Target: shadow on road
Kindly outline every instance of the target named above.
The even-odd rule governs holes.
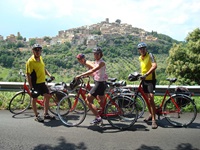
[[[177,146],[177,147],[173,149],[176,150],[200,150],[198,148],[194,148],[190,143],[182,143],[178,145]],[[141,147],[135,150],[164,150],[160,148],[161,147],[155,146],[148,146],[143,144],[142,146],[141,144]]]
[[[78,150],[76,149],[81,150],[85,150],[87,149],[86,145],[82,142],[77,145],[73,143],[67,143],[67,142],[64,137],[61,137],[58,139],[59,143],[57,146],[53,146],[45,144],[41,144],[35,147],[34,146],[34,150]]]
[[[170,124],[164,117],[163,119],[156,121],[158,122],[158,126],[160,127],[167,128],[183,128],[181,127],[175,127]],[[187,127],[184,128],[191,128],[200,129],[200,123],[198,123],[194,121],[194,122]]]
[[[109,124],[104,124],[104,126],[103,127],[97,126],[89,126],[91,125],[85,126],[81,124],[81,125],[77,126],[80,128],[85,128],[90,130],[99,132],[100,133],[108,133],[121,132],[124,130],[120,130],[113,127]],[[140,118],[132,127],[124,131],[149,131],[149,130],[147,126],[151,126],[151,122],[145,123],[143,120],[143,118]],[[12,116],[13,118],[18,119],[23,119],[30,118],[34,117],[34,116],[33,112],[29,111],[27,111],[21,114],[16,114]],[[161,118],[161,120],[157,120],[158,127],[165,128],[178,128],[171,125],[165,118]],[[57,127],[63,125],[64,127],[64,124],[57,118],[56,120],[48,121],[45,120],[44,125],[46,126],[53,127]],[[185,128],[189,128],[200,129],[200,123],[196,122],[198,121],[196,119],[192,124]]]
[[[34,117],[33,113],[31,112],[27,112],[19,114],[14,114],[12,117],[12,118],[19,119],[31,118]]]
[[[34,147],[33,150],[62,150],[85,150],[89,148],[85,145],[85,143],[83,142],[77,144],[77,145],[73,143],[67,143],[67,142],[64,137],[61,137],[57,140],[59,141],[58,145],[54,146],[52,146],[49,144],[41,144]],[[199,149],[194,147],[189,143],[180,143],[182,144],[178,144],[174,149],[175,150],[199,150]],[[150,146],[143,144],[138,148],[135,150],[164,150],[158,146]]]

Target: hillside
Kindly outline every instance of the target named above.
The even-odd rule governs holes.
[[[1,51],[0,62],[1,67],[0,76],[0,81],[20,81],[17,73],[20,68],[25,69],[25,61],[29,58],[31,54],[29,45],[36,43],[43,45],[43,50],[42,54],[46,63],[47,69],[55,75],[58,81],[65,81],[69,82],[74,76],[81,72],[87,70],[80,65],[74,57],[79,53],[84,53],[88,59],[93,60],[93,56],[90,49],[98,45],[102,47],[104,52],[104,59],[106,60],[108,73],[110,77],[115,77],[119,79],[127,79],[128,74],[134,71],[139,71],[139,67],[137,45],[141,40],[146,42],[148,46],[148,51],[154,53],[156,56],[158,64],[157,72],[159,73],[158,78],[159,82],[160,81],[165,78],[166,58],[168,57],[168,53],[173,43],[179,43],[178,41],[174,40],[168,36],[163,34],[158,34],[156,31],[148,32],[142,29],[132,27],[131,25],[126,24],[121,24],[118,19],[113,24],[106,21],[92,25],[71,29],[64,31],[59,31],[59,35],[55,37],[46,37],[38,39],[31,38],[28,42],[22,39],[24,39],[19,33],[13,41],[8,40],[0,41],[0,53]],[[71,37],[71,40],[68,38]]]

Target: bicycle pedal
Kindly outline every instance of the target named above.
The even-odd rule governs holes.
[[[102,127],[104,127],[103,120],[102,122],[97,124],[97,126]]]
[[[103,125],[103,121],[102,121],[99,123],[92,124],[95,126],[99,126],[102,127],[105,125]]]

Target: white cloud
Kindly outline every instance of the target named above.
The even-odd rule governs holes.
[[[200,26],[200,21],[199,17],[200,11],[200,4],[199,0],[161,0],[163,1],[157,0],[96,0],[19,0],[1,0],[6,2],[0,2],[4,5],[8,4],[8,6],[12,11],[17,10],[21,10],[15,15],[23,15],[27,18],[36,19],[40,19],[42,23],[47,20],[54,20],[60,24],[69,25],[74,27],[78,27],[80,25],[88,25],[97,23],[106,19],[104,18],[109,18],[110,22],[114,22],[116,19],[120,19],[122,23],[126,23],[130,24],[134,27],[141,28],[148,31],[156,31],[160,33],[166,34],[176,39],[181,40],[185,38],[187,31],[191,31],[195,28]]]
[[[31,17],[39,19],[44,19],[57,18],[61,18],[70,15],[72,10],[72,4],[71,6],[72,0],[66,0],[68,1],[62,0],[27,0],[23,0],[22,6],[21,9],[22,13],[27,17]]]

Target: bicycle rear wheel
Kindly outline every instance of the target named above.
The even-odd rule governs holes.
[[[17,93],[16,93],[11,100],[9,104],[9,111],[14,114],[18,114],[22,113],[27,110],[30,106],[31,102],[31,98],[29,94],[27,92],[21,91]]]
[[[127,129],[129,128],[137,121],[138,115],[137,109],[135,103],[131,98],[124,96],[118,96],[116,97],[115,97],[106,104],[105,113],[108,121],[112,126],[121,130]]]
[[[57,108],[58,104],[63,97],[67,95],[67,94],[61,91],[53,91],[49,94],[51,95],[49,102],[49,110],[52,114],[57,115]],[[68,113],[63,111],[62,110],[62,114],[60,115],[65,115],[65,113]]]
[[[57,112],[59,118],[65,125],[70,127],[77,126],[83,122],[86,116],[87,110],[84,101],[82,99],[78,98],[74,95],[71,95],[71,94],[62,98],[58,105]],[[68,113],[64,114],[66,115],[62,115],[63,113],[63,111]]]
[[[164,105],[163,112],[167,121],[172,125],[178,127],[186,127],[192,123],[195,119],[197,114],[197,111],[196,106],[194,102],[190,97],[182,95],[174,95],[170,100],[170,98],[166,101]],[[176,104],[178,107],[178,108],[175,106]],[[181,110],[178,110],[179,109]]]

